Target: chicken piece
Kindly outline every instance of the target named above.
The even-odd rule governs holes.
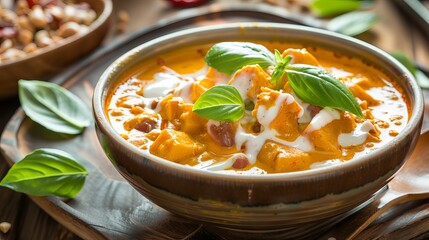
[[[363,89],[360,85],[356,84],[356,85],[349,86],[350,91],[354,94],[353,95],[363,101],[366,101],[368,106],[375,106],[380,104],[380,101],[374,98]]]
[[[205,118],[193,112],[192,109],[193,105],[191,104],[186,104],[186,103],[182,105],[182,107],[183,111],[179,118],[180,120],[180,130],[191,135],[196,135],[201,133],[205,131],[205,126],[208,120]]]
[[[209,67],[205,77],[202,79],[196,82],[192,85],[191,94],[191,98],[192,102],[196,102],[201,95],[203,93],[208,89],[216,85],[221,84],[225,84],[227,83],[229,79],[229,75],[222,73],[219,72],[213,68]]]
[[[205,77],[201,80],[200,79],[199,84],[203,87],[207,89],[213,87],[214,85],[225,84],[227,83],[229,79],[229,75],[224,73],[222,73],[211,67],[209,67]]]
[[[194,104],[198,99],[208,88],[206,88],[204,82],[200,81],[195,83],[194,83],[191,88],[191,100]]]
[[[300,171],[309,169],[311,162],[312,164],[311,158],[309,154],[298,149],[267,141],[262,148],[258,155],[257,160],[271,167],[273,172],[277,173],[284,172],[289,172]]]
[[[180,162],[199,155],[205,150],[205,146],[191,138],[188,134],[183,132],[177,131],[170,129],[163,129],[149,149],[150,153],[159,157],[175,162]]]
[[[161,109],[159,112],[161,116],[163,121],[166,122],[166,121],[171,123],[178,129],[179,129],[181,124],[180,121],[180,117],[183,113],[185,110],[184,108],[185,104],[181,98],[179,97],[173,97],[172,95],[168,95],[167,97],[162,100],[159,104]]]
[[[305,64],[309,65],[318,66],[320,65],[316,58],[304,48],[300,49],[296,49],[290,48],[284,51],[282,55],[283,58],[287,56],[291,56],[292,57],[291,64]]]
[[[274,88],[274,85],[270,81],[270,76],[258,65],[249,65],[242,68],[235,73],[232,78],[228,83],[230,85],[235,86],[244,100],[247,99],[255,100],[257,97],[257,95],[261,93],[261,88],[265,87],[268,88]]]
[[[267,88],[263,88],[261,93],[259,94],[252,114],[264,128],[274,129],[278,133],[280,137],[288,141],[294,141],[300,134],[298,124],[298,119],[303,113],[302,107],[297,103],[292,95],[286,93],[282,93]]]
[[[355,118],[348,114],[342,114],[341,119],[334,120],[324,126],[320,128],[307,133],[310,140],[313,144],[313,146],[316,152],[329,154],[329,155],[341,157],[341,151],[340,147],[338,143],[338,137],[340,133],[345,133],[353,131],[356,126],[354,119]]]

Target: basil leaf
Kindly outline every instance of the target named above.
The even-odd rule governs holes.
[[[405,54],[401,52],[394,52],[390,54],[401,63],[415,76],[415,74],[417,70],[413,62],[405,56]]]
[[[20,161],[14,164],[0,183],[0,186],[7,187],[15,191],[36,196],[47,196],[52,195],[69,198],[73,198],[79,193],[85,182],[85,178],[88,173],[83,167],[74,160],[72,156],[62,151],[53,149],[38,149],[27,155]]]
[[[21,80],[18,82],[19,86],[19,97],[21,105],[27,116],[37,123],[54,132],[69,134],[78,134],[83,131],[84,128],[90,125],[92,117],[90,110],[81,99],[74,95],[72,93],[56,84],[42,81],[31,81]]]
[[[344,34],[350,36],[355,36],[364,32],[369,29],[377,22],[378,18],[376,14],[368,12],[353,12],[344,14],[330,20],[326,27],[329,30]]]
[[[420,71],[416,65],[408,58],[406,57],[404,53],[400,52],[395,52],[391,53],[391,55],[405,66],[414,76],[419,86],[423,88],[429,88],[429,79],[424,72]]]
[[[243,67],[248,65],[259,64],[263,68],[270,66],[274,66],[274,61],[273,54],[265,47],[261,45],[247,42],[222,42],[212,46],[207,53],[205,57],[205,60],[208,66],[215,68],[217,71],[225,73],[230,74]]]
[[[361,6],[361,4],[359,0],[313,0],[310,5],[310,9],[318,15],[322,17],[334,16],[359,9]]]
[[[322,107],[329,107],[351,112],[362,119],[363,115],[359,105],[350,90],[343,84],[324,70],[320,68],[308,65],[300,64],[296,64],[292,65],[288,65],[286,71],[290,85],[297,96],[304,101],[311,104]]]
[[[218,85],[220,86],[215,86],[209,89],[201,95],[195,103],[193,107],[192,111],[206,118],[219,121],[226,121],[231,122],[236,121],[242,118],[244,114],[245,106],[244,102],[240,94],[237,89],[233,86],[225,85]]]
[[[274,70],[271,75],[271,82],[275,83],[276,87],[276,89],[281,89],[282,87],[282,80],[286,66],[290,62],[292,58],[291,56],[287,56],[284,58],[283,59],[279,51],[276,48],[275,53],[276,65]]]

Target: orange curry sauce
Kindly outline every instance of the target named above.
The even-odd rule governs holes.
[[[204,45],[176,50],[141,63],[121,76],[120,83],[109,96],[105,109],[113,127],[125,140],[139,148],[161,158],[200,169],[236,174],[261,174],[300,171],[340,163],[371,151],[393,139],[406,126],[410,113],[410,109],[403,91],[396,82],[380,71],[358,59],[319,48],[287,43],[276,43],[263,42],[269,50],[279,49],[284,55],[292,55],[292,62],[320,66],[342,82],[351,90],[361,107],[364,118],[359,118],[350,113],[329,108],[321,108],[305,103],[296,96],[288,84],[280,91],[275,91],[269,80],[272,68],[263,69],[256,65],[247,66],[230,75],[224,74],[206,66],[204,59],[205,54],[211,45]],[[235,86],[246,100],[247,109],[244,117],[239,121],[232,123],[209,120],[192,112],[193,104],[203,92],[215,85],[226,84]]]

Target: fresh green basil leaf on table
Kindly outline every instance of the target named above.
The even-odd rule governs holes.
[[[48,129],[54,132],[76,135],[80,133],[91,124],[92,118],[91,112],[82,100],[64,88],[54,83],[32,80],[34,81],[21,80],[18,82],[19,86],[19,97],[21,105],[27,116],[34,121]]]
[[[79,193],[85,183],[85,179],[88,174],[84,167],[77,163],[71,155],[62,151],[54,149],[39,149],[32,152],[19,161],[14,164],[0,183],[0,186],[7,187],[15,191],[35,196],[48,196],[53,195],[68,198],[73,198]]]
[[[355,36],[360,34],[368,30],[376,23],[378,19],[377,15],[371,12],[350,12],[331,19],[326,26],[328,30],[344,34],[350,36]]]

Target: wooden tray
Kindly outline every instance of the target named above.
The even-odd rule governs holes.
[[[1,139],[1,149],[2,153],[10,165],[19,160],[34,149],[44,147],[61,149],[75,156],[90,172],[82,192],[74,199],[65,201],[55,197],[31,197],[38,205],[59,222],[81,237],[87,239],[223,239],[223,237],[209,233],[201,224],[189,221],[174,215],[158,207],[135,191],[115,170],[103,152],[96,137],[94,126],[89,127],[83,134],[75,137],[67,137],[49,133],[40,126],[26,117],[20,108],[14,115],[6,126]],[[76,94],[90,106],[93,89],[100,75],[111,62],[127,51],[149,40],[174,31],[195,26],[228,22],[247,21],[267,21],[304,24],[321,27],[321,23],[311,19],[303,19],[278,8],[256,5],[245,8],[229,7],[206,8],[194,9],[183,13],[178,17],[163,21],[154,26],[139,31],[125,39],[119,40],[99,50],[83,61],[66,72],[54,78],[53,81],[61,84]],[[381,223],[391,232],[398,231],[404,225],[391,227],[388,223]],[[401,230],[401,234],[406,234],[408,230]],[[407,226],[413,226],[408,221]],[[428,230],[419,230],[423,232]]]

